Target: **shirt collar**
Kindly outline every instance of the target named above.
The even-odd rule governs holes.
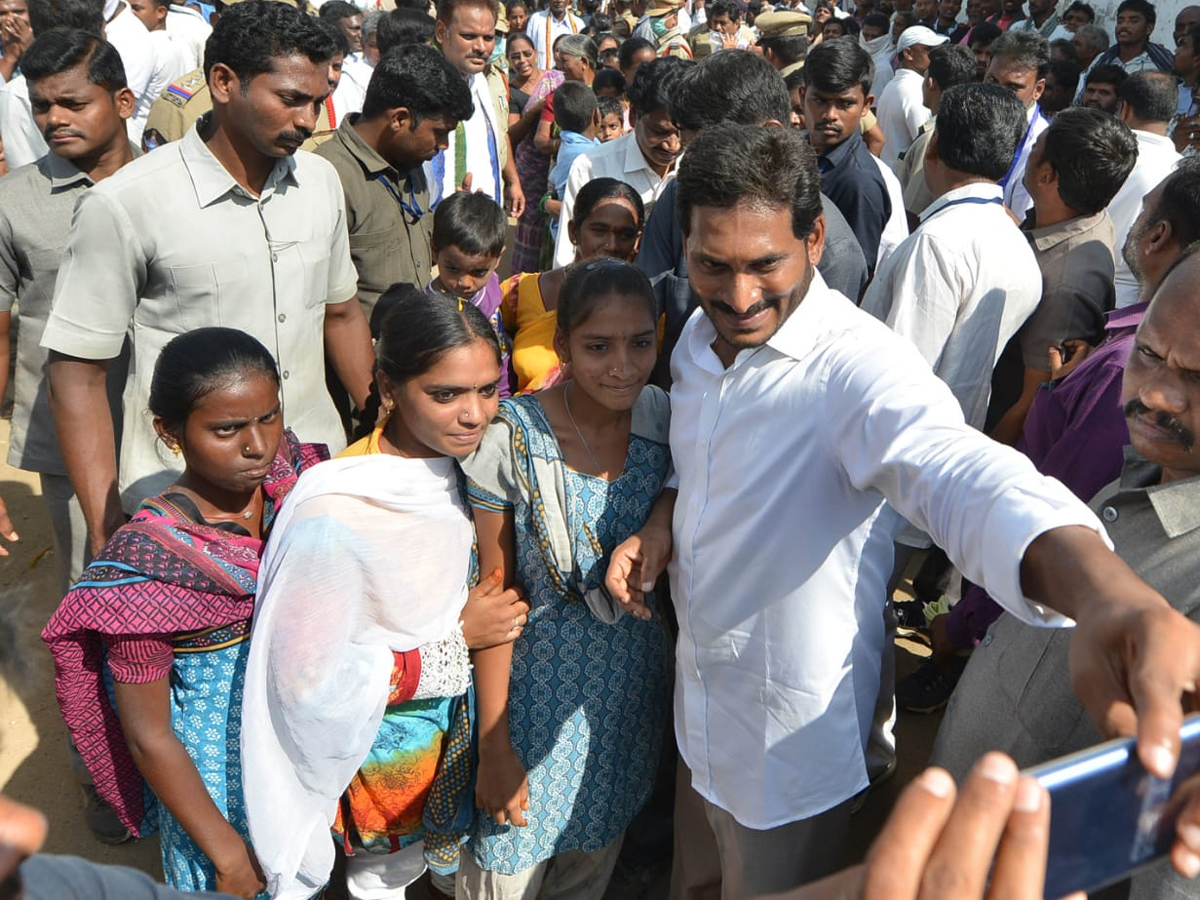
[[[1105,209],[1095,214],[1087,216],[1079,216],[1053,225],[1040,228],[1035,227],[1029,231],[1029,236],[1037,250],[1043,252],[1069,239],[1077,236],[1098,226],[1106,213]]]
[[[1124,448],[1125,460],[1120,480],[1120,491],[1144,490],[1168,538],[1174,539],[1200,527],[1200,475],[1160,484],[1161,468],[1139,456],[1130,445]]]
[[[211,112],[200,117],[181,141],[180,154],[194,187],[199,205],[204,208],[232,192],[238,192],[249,197],[253,196],[238,183],[218,159],[214,156],[200,136],[199,131],[207,126]],[[294,185],[298,184],[295,174],[295,160],[292,156],[276,159],[272,170],[267,179],[259,199],[272,193],[277,185],[285,180]]]
[[[921,223],[935,215],[949,204],[960,199],[969,198],[991,199],[995,198],[1002,199],[1003,190],[998,184],[991,182],[973,182],[946,192],[931,203],[919,216]]]
[[[571,131],[561,131],[560,136],[561,144],[568,145],[579,145],[590,146],[597,145],[601,143],[597,138],[589,138],[579,133]]]
[[[1138,129],[1134,129],[1133,133],[1138,143],[1163,148],[1170,148],[1173,152],[1175,148],[1173,140],[1169,137]]]
[[[623,170],[628,173],[643,170],[647,172],[655,178],[659,177],[645,158],[637,142],[635,133],[631,131],[621,139],[628,141],[624,150],[624,161]]]
[[[1109,313],[1106,320],[1105,329],[1111,331],[1119,330],[1137,326],[1143,317],[1149,302],[1142,302],[1116,309]]]
[[[827,162],[830,167],[836,168],[857,151],[857,147],[862,143],[861,134],[856,130],[852,135],[840,144],[820,155],[820,159]]]
[[[93,185],[92,179],[78,168],[70,161],[50,151],[46,156],[46,172],[49,177],[52,191],[59,191],[70,187],[82,182],[89,186]]]
[[[348,116],[340,125],[337,132],[337,137],[369,176],[373,176],[383,173],[387,173],[395,179],[399,176],[399,171],[389,163],[372,147],[363,139],[352,126],[360,118],[360,114],[355,113]]]

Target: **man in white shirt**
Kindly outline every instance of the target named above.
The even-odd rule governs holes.
[[[568,224],[573,217],[575,196],[582,187],[594,178],[612,177],[630,184],[641,196],[648,216],[654,204],[674,173],[676,159],[682,149],[678,129],[671,120],[668,104],[676,86],[691,63],[671,57],[654,60],[639,66],[629,89],[631,131],[580,156],[572,164],[565,187],[554,254],[554,267],[563,266],[574,261],[575,249],[569,238]]]
[[[197,10],[172,1],[166,19],[166,30],[175,40],[183,42],[188,49],[193,62],[189,71],[201,67],[203,63],[204,49],[207,39],[211,34],[212,28]]]
[[[137,99],[134,115],[127,124],[131,140],[139,146],[151,105],[177,75],[167,77],[168,69],[160,64],[154,43],[147,28],[131,10],[126,0],[104,0],[105,38],[119,51],[125,67],[129,86]]]
[[[549,69],[554,67],[554,60],[551,56],[555,39],[564,34],[579,34],[585,26],[585,22],[569,10],[568,0],[550,0],[548,8],[531,14],[526,26],[526,31],[535,49],[538,68]]]
[[[898,41],[896,55],[898,66],[894,76],[887,84],[877,104],[878,119],[886,140],[880,159],[893,170],[901,155],[914,141],[923,125],[931,119],[932,113],[924,104],[922,86],[929,64],[929,50],[947,42],[948,38],[924,26],[914,26],[905,30]]]
[[[1050,62],[1049,43],[1038,33],[1025,31],[1006,33],[994,42],[990,48],[991,58],[984,81],[1011,89],[1026,109],[1027,126],[1023,141],[1009,171],[1001,182],[1004,201],[1019,221],[1023,221],[1034,203],[1023,183],[1026,165],[1037,138],[1049,126],[1037,104],[1044,90]]]
[[[1058,0],[1028,0],[1029,16],[1011,25],[1009,30],[1014,32],[1025,31],[1037,32],[1051,42],[1058,39],[1071,40],[1073,35],[1061,22],[1057,10]]]
[[[1115,264],[1116,306],[1121,307],[1138,302],[1140,292],[1137,278],[1127,264],[1122,253],[1131,229],[1140,212],[1144,197],[1173,171],[1181,158],[1166,132],[1176,106],[1176,86],[1173,78],[1156,72],[1146,71],[1132,75],[1124,81],[1118,90],[1120,103],[1119,116],[1131,129],[1138,145],[1137,159],[1130,174],[1107,208],[1115,231]]]
[[[469,189],[481,191],[505,207],[510,216],[518,217],[524,212],[525,200],[517,173],[508,134],[508,90],[502,74],[488,64],[495,46],[498,11],[496,0],[445,0],[439,7],[434,36],[447,61],[456,68],[468,83],[475,106],[475,114],[450,134],[447,148],[436,155],[425,167],[433,205],[462,187],[466,178],[470,176]]]
[[[150,34],[156,57],[152,86],[156,100],[169,84],[197,67],[199,63],[195,61],[193,48],[187,39],[173,34],[168,30],[167,23],[173,5],[170,0],[127,0],[130,10],[143,24]]]
[[[1179,696],[1200,669],[1200,633],[1110,553],[1098,520],[1060,484],[1037,474],[1026,458],[968,427],[952,394],[909,343],[826,286],[816,271],[824,235],[816,159],[801,135],[789,129],[718,124],[690,143],[679,174],[679,207],[692,287],[701,301],[674,350],[671,436],[679,498],[662,497],[645,528],[615,551],[605,586],[633,615],[647,615],[642,599],[674,545],[671,579],[679,623],[675,723],[682,764],[680,800],[712,826],[714,845],[698,850],[710,882],[702,885],[677,868],[672,895],[747,898],[785,891],[836,866],[853,796],[868,785],[863,755],[878,683],[884,585],[892,564],[892,526],[880,513],[885,500],[933,536],[971,578],[982,578],[1011,612],[1029,622],[1058,625],[1077,618],[1076,677],[1091,711],[1112,726],[1111,705],[1125,690],[1119,673],[1154,668],[1163,685],[1141,721],[1170,709],[1170,720],[1140,747],[1141,759],[1172,764],[1174,743],[1159,747],[1181,720]],[[1183,661],[1121,633],[1134,621],[1177,646]],[[683,870],[698,857],[693,846],[678,859]]]

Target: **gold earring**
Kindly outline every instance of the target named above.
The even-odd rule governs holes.
[[[173,455],[177,457],[181,454],[181,446],[177,443],[169,446]]]

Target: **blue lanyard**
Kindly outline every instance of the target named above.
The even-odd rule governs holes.
[[[375,177],[390,193],[406,215],[412,220],[409,224],[416,225],[424,214],[416,198],[415,193],[411,187],[411,183],[408,191],[410,200],[406,200],[396,189],[390,180],[381,172]]]
[[[1006,188],[1013,175],[1024,150],[1030,134],[1034,126],[1041,117],[1040,108],[1036,108],[1020,144],[1019,144],[1011,164],[1003,179],[998,183],[1002,188]]]
[[[1003,200],[999,197],[992,197],[988,198],[978,197],[965,197],[947,202],[926,219],[922,220],[918,227],[922,226],[931,219],[945,210],[951,207],[961,205],[1003,205]]]

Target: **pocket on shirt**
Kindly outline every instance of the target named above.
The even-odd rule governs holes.
[[[330,263],[330,254],[329,237],[323,239],[300,241],[297,245],[303,268],[305,299],[305,305],[309,308],[323,307],[328,299],[330,291],[329,279]]]
[[[171,290],[177,307],[181,326],[180,333],[203,327],[220,325],[218,278],[215,265],[211,263],[170,267]]]

